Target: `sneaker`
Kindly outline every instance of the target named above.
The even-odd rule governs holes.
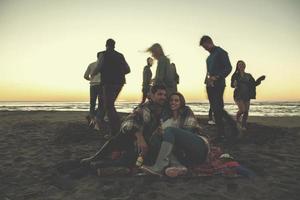
[[[95,130],[99,131],[100,129],[99,125],[97,124],[99,123],[95,123],[94,128]]]
[[[187,172],[188,171],[186,167],[182,166],[178,167],[168,167],[165,171],[166,176],[171,177],[176,177],[185,175]]]
[[[148,166],[144,165],[142,166],[141,167],[142,171],[148,174],[154,175],[157,176],[161,176],[163,175],[159,172],[158,172],[151,168],[151,166]]]
[[[212,120],[208,120],[208,124],[211,125],[215,125],[216,123]]]

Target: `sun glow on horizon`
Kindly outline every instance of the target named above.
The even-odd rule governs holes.
[[[222,47],[228,52],[234,72],[236,62],[243,59],[246,63],[246,71],[250,73],[256,78],[262,75],[267,75],[266,79],[257,89],[257,101],[300,101],[300,73],[298,61],[300,55],[299,44],[300,26],[298,22],[300,2],[290,0],[284,1],[242,1],[235,0],[227,1],[209,2],[202,0],[188,0],[183,2],[163,1],[141,1],[135,0],[128,2],[100,1],[80,1],[72,2],[64,0],[43,1],[29,0],[25,2],[12,0],[0,2],[0,24],[2,28],[0,34],[0,101],[89,101],[89,83],[82,77],[89,63],[94,62],[97,52],[104,50],[104,45],[107,38],[114,38],[116,42],[116,50],[123,53],[131,68],[131,73],[126,76],[127,81],[118,99],[129,101],[140,101],[141,97],[142,71],[146,63],[146,58],[151,56],[143,51],[154,43],[159,42],[163,47],[166,54],[176,65],[180,78],[179,90],[186,97],[187,101],[206,101],[204,78],[206,71],[205,61],[208,53],[198,46],[200,37],[204,34],[210,35],[216,44]],[[229,84],[231,73],[227,78],[227,85],[224,97],[225,101],[232,101],[233,90]],[[154,76],[156,69],[154,65],[152,71]],[[159,2],[159,6],[152,6]]]

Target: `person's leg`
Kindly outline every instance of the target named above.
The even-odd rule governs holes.
[[[240,122],[241,118],[242,114],[243,116],[244,110],[244,105],[242,101],[243,100],[236,100],[235,102],[238,107],[238,110],[236,116],[236,121],[239,122]]]
[[[242,127],[245,128],[247,127],[247,122],[248,116],[250,105],[250,100],[248,101],[244,101],[245,110],[243,115],[242,122]]]
[[[140,104],[143,104],[146,100],[147,99],[149,90],[147,88],[143,88],[142,91],[142,100]]]
[[[104,97],[104,101],[105,109],[109,119],[109,125],[111,129],[111,134],[114,135],[119,131],[120,127],[120,119],[115,108],[115,102],[123,86],[124,85],[104,85],[103,89]]]
[[[97,130],[100,130],[100,126],[101,127],[105,129],[106,125],[104,121],[105,113],[104,97],[103,92],[103,87],[104,86],[100,85],[98,87],[98,108],[96,112],[96,116],[95,121],[96,123],[94,128]]]
[[[93,119],[96,113],[95,109],[97,96],[98,92],[97,90],[97,86],[90,86],[90,115]]]
[[[224,132],[223,115],[223,108],[222,103],[223,101],[221,96],[222,92],[222,88],[218,87],[214,86],[216,87],[207,87],[207,92],[210,105],[214,114],[216,126],[217,128],[217,137],[219,138],[224,137]]]
[[[161,146],[162,141],[162,137],[160,135],[154,134],[148,142],[147,140],[148,148],[149,146],[147,154],[144,157],[144,164],[147,165],[153,165],[155,162],[159,153]]]
[[[186,130],[178,128],[170,127],[165,129],[163,136],[163,141],[168,142],[174,145],[177,152],[179,151],[183,151],[185,155],[185,157],[179,159],[184,163],[182,164],[190,165],[203,163],[206,160],[208,151],[207,145],[201,137],[196,134]]]
[[[213,112],[211,106],[209,109],[208,118],[209,116],[208,123],[208,124],[213,125],[215,125],[216,124],[213,116]]]
[[[209,121],[211,121],[213,120],[212,111],[211,106],[209,109],[209,115],[208,113]]]
[[[103,105],[101,98],[102,93],[102,89],[101,85],[97,85],[96,88],[97,86],[97,103],[98,103],[96,112],[98,112],[101,108],[101,102]]]
[[[216,96],[217,102],[216,104],[218,109],[217,109],[221,114],[221,122],[223,126],[221,126],[221,127],[224,132],[224,127],[223,120],[223,118],[226,122],[231,128],[231,132],[230,137],[235,137],[238,135],[238,131],[236,123],[233,119],[224,108],[223,93],[224,95],[225,86],[215,86],[216,90]]]

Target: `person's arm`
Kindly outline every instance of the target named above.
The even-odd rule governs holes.
[[[257,86],[261,84],[261,81],[265,80],[266,76],[264,75],[262,76],[260,76],[255,82],[255,86]]]
[[[84,77],[86,80],[90,80],[90,65],[89,65],[86,70],[84,74]]]
[[[203,135],[203,129],[199,124],[198,120],[191,109],[188,106],[186,112],[185,110],[184,119],[184,123],[181,128],[183,128],[191,131],[192,132],[202,135]]]
[[[235,72],[231,77],[231,86],[232,88],[236,88],[237,86],[237,75]]]
[[[218,75],[219,77],[226,78],[230,73],[232,69],[232,66],[230,62],[229,57],[227,53],[228,52],[222,51],[220,53],[220,58],[222,66],[221,67],[220,73]]]
[[[124,68],[124,74],[127,74],[131,72],[130,68],[127,62],[126,61],[124,56],[122,54],[121,57],[121,64]]]
[[[95,76],[96,75],[102,71],[103,65],[103,54],[103,53],[99,55],[101,56],[99,56],[97,65],[93,71],[91,73],[91,77]]]

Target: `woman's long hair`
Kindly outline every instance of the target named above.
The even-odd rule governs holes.
[[[168,100],[168,106],[170,109],[170,101],[171,97],[175,95],[179,97],[180,102],[180,106],[179,111],[180,112],[185,108],[186,104],[185,98],[184,97],[181,93],[177,92],[174,92],[170,94]]]
[[[238,65],[241,63],[245,65],[243,66],[246,66],[245,62],[242,60],[238,60],[237,65],[236,63],[236,68],[234,74],[237,74],[239,78],[240,74],[240,70],[238,69]]]
[[[145,51],[147,52],[151,52],[156,59],[160,58],[161,56],[165,56],[164,52],[160,44],[158,43],[156,43],[154,44]]]

